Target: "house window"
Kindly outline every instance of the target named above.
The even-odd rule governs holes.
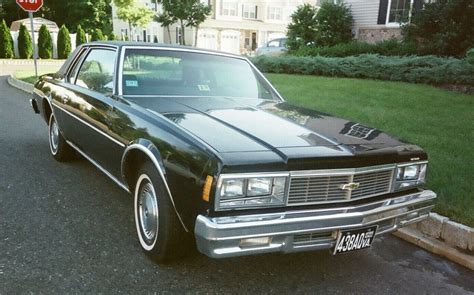
[[[238,3],[234,1],[224,0],[222,0],[221,5],[221,15],[224,16],[237,16],[238,7]]]
[[[268,7],[267,18],[269,20],[282,20],[282,8],[278,7]]]
[[[176,43],[181,44],[183,43],[181,41],[182,37],[182,32],[180,27],[176,27]]]
[[[257,6],[255,5],[244,4],[243,7],[243,12],[242,14],[243,18],[250,19],[257,19]]]
[[[411,12],[411,8],[413,3],[413,0],[390,0],[390,2],[388,8],[388,18],[387,23],[405,23],[409,21]]]

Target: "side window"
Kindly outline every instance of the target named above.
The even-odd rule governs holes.
[[[273,40],[272,42],[271,40],[268,44],[268,47],[279,47],[280,45],[280,41],[278,40]]]
[[[81,60],[83,59],[85,54],[88,51],[86,50],[88,49],[84,48],[79,52],[77,57],[72,65],[72,69],[70,69],[69,74],[67,78],[67,81],[70,83],[74,83],[75,79],[76,79],[79,68],[81,64]]]
[[[81,68],[79,70],[75,84],[79,86],[105,94],[109,94],[113,92],[114,84],[114,76],[116,55],[116,51],[105,49],[92,49],[82,64]]]

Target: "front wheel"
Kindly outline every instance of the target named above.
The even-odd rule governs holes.
[[[135,187],[134,196],[134,211],[136,228],[139,241],[142,248],[145,253],[154,260],[159,263],[163,263],[170,262],[185,255],[186,240],[186,236],[172,205],[168,194],[161,178],[155,166],[148,162],[143,165],[139,171]]]
[[[72,158],[73,152],[72,148],[68,145],[61,133],[58,126],[57,121],[52,113],[49,120],[49,137],[48,135],[50,151],[55,160],[62,162],[68,161]]]

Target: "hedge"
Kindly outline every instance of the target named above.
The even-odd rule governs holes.
[[[0,24],[0,58],[13,58],[14,56],[13,41],[12,37],[10,33],[10,29],[7,26],[5,20],[1,20],[3,21]]]
[[[30,34],[27,29],[23,24],[21,24],[19,32],[17,42],[18,40],[18,49],[20,58],[25,59],[29,59],[32,57],[33,53],[33,47],[31,38]]]
[[[62,25],[58,33],[57,42],[58,59],[66,59],[69,55],[71,51],[71,43],[69,31],[66,26]]]
[[[38,54],[39,58],[44,59],[51,59],[53,55],[53,44],[52,39],[50,33],[47,28],[44,24],[40,27],[38,39]]]
[[[338,57],[344,57],[365,54],[377,54],[387,56],[400,56],[415,55],[418,53],[416,48],[413,44],[400,42],[397,40],[392,39],[372,44],[364,42],[355,41],[348,43],[343,43],[332,46],[321,47],[311,46],[305,46],[291,53],[298,56],[315,56]]]
[[[87,40],[85,32],[80,25],[77,26],[76,35],[76,46],[87,43]]]
[[[367,54],[367,55],[354,56],[341,58],[315,57],[302,57],[290,56],[270,57],[262,56],[251,59],[254,63],[262,72],[329,76],[338,77],[363,78],[384,80],[401,81],[416,83],[439,84],[451,84],[474,85],[474,65],[469,63],[465,59],[447,58],[432,56],[388,57],[384,56]]]

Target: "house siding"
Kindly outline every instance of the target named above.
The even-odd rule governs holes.
[[[346,0],[345,2],[351,9],[354,21],[354,26],[355,28],[376,26],[378,17],[379,6],[380,0]]]

